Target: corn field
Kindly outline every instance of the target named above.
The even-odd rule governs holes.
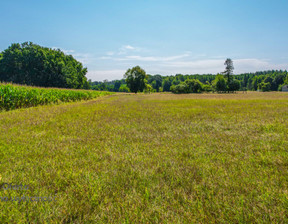
[[[56,88],[42,88],[16,85],[0,83],[0,110],[9,110],[21,108],[31,107],[41,105],[52,104],[50,103],[57,104],[63,102],[72,102],[82,100],[87,100],[95,98],[100,96],[109,95],[113,93],[103,91],[81,90],[58,89]]]

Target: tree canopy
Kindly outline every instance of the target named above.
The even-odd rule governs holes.
[[[0,81],[17,83],[35,86],[50,87],[73,88],[78,89],[83,88],[87,89],[90,88],[86,77],[87,69],[71,55],[65,55],[60,49],[56,50],[50,48],[42,47],[31,42],[26,42],[22,44],[17,43],[13,44],[1,53],[0,58]]]
[[[130,69],[128,69],[124,76],[125,80],[126,83],[131,92],[138,93],[136,92],[141,92],[145,89],[146,85],[146,83],[145,81],[147,77],[146,73],[143,69],[138,66],[137,66]]]
[[[232,59],[228,58],[227,58],[224,64],[225,66],[226,64],[226,68],[225,71],[223,73],[224,75],[227,79],[228,83],[230,83],[230,78],[233,73],[234,68]]]

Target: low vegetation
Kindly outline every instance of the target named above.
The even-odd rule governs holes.
[[[89,101],[37,107],[0,113],[0,198],[0,223],[288,223],[288,154],[287,150],[288,138],[288,94],[276,92],[270,93],[249,92],[245,94],[121,94],[103,97]],[[48,201],[43,201],[43,197],[51,197]]]
[[[40,88],[25,86],[16,85],[0,83],[0,110],[8,110],[20,108],[29,107],[48,104],[52,103],[57,104],[61,102],[69,102],[83,100],[87,100],[95,98],[100,96],[109,95],[113,93],[106,92],[82,90],[57,89],[53,88]]]

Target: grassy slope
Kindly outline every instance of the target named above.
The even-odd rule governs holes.
[[[270,223],[288,223],[288,154],[287,150],[288,140],[288,93],[256,93],[224,95],[203,94],[199,95],[175,95],[167,94],[133,95],[127,94],[104,97],[91,101],[32,108],[0,113],[0,172],[3,182],[29,185],[29,190],[16,191],[0,189],[0,196],[40,196],[57,195],[55,202],[0,202],[0,223],[42,222],[81,223],[89,222],[106,223],[132,222],[137,223],[157,222],[184,223],[190,222],[203,223],[242,223],[247,222]]]

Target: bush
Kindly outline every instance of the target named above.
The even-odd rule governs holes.
[[[214,89],[218,92],[226,91],[227,89],[227,83],[223,76],[224,75],[217,75],[215,80],[213,81],[213,85]]]
[[[177,85],[172,85],[170,89],[173,93],[201,93],[203,91],[203,87],[201,82],[199,80],[193,79],[188,79],[184,81]]]
[[[130,92],[130,91],[126,84],[122,84],[119,89],[119,92]]]
[[[269,83],[267,83],[263,81],[258,85],[258,89],[264,92],[270,91],[271,87],[271,84]]]
[[[205,84],[201,87],[203,87],[203,91],[207,92],[211,92],[212,90],[212,86],[208,84]]]
[[[234,79],[233,80],[232,79],[228,85],[229,92],[230,91],[238,91],[240,88],[240,82],[238,80]]]

